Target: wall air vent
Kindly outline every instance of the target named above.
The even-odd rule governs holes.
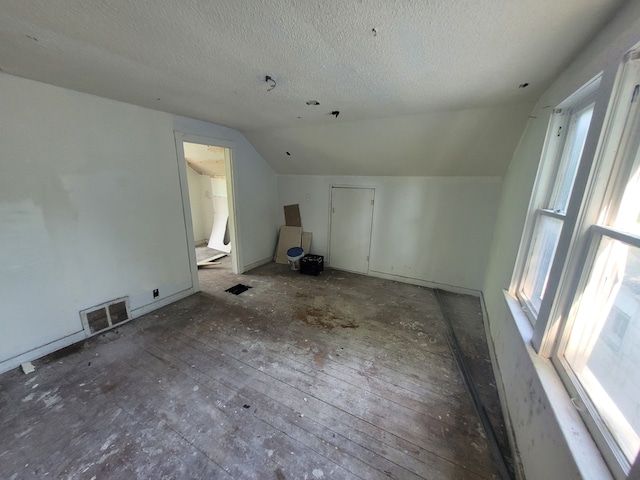
[[[94,335],[108,329],[123,323],[131,319],[128,297],[123,297],[80,311],[80,314],[84,329],[88,336]]]

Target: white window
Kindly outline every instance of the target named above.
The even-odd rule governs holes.
[[[517,293],[519,299],[526,307],[531,322],[535,324],[546,289],[550,271],[566,215],[567,209],[594,109],[594,91],[600,80],[596,80],[566,101],[564,105],[554,110],[547,136],[547,142],[543,160],[546,172],[552,176],[538,193],[539,205],[534,210],[534,225],[528,249],[528,257]]]
[[[521,247],[521,257],[512,288],[528,315],[534,328],[532,344],[541,355],[549,356],[616,479],[640,478],[640,364],[640,49],[627,55],[613,88],[607,111],[594,109],[594,90],[599,84],[593,81],[555,109],[549,126],[527,227]]]

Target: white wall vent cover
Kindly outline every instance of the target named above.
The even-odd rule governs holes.
[[[131,319],[128,297],[123,297],[90,308],[79,312],[80,314],[84,329],[89,337],[98,333],[123,323]]]

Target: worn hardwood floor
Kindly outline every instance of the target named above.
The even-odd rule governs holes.
[[[0,376],[0,479],[84,478],[323,479],[492,479],[498,477],[483,434],[446,343],[440,309],[433,292],[429,289],[330,270],[317,277],[301,275],[281,265],[270,264],[238,277],[223,268],[210,267],[201,271],[202,292],[34,363],[37,371],[27,376],[16,370]],[[253,287],[237,297],[223,290],[239,282]]]

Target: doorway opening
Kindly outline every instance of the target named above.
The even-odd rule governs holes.
[[[222,268],[223,265],[230,268],[230,263],[223,259],[231,253],[231,241],[229,227],[229,213],[226,180],[226,157],[229,149],[225,147],[187,142],[183,142],[184,151],[187,170],[187,178],[197,265],[202,268],[211,267]]]
[[[231,142],[184,134],[176,133],[176,143],[183,190],[183,207],[185,215],[185,225],[194,290],[200,290],[199,269],[218,270],[228,273],[240,273],[237,244],[235,211],[234,207],[233,184],[232,153],[233,146]]]

